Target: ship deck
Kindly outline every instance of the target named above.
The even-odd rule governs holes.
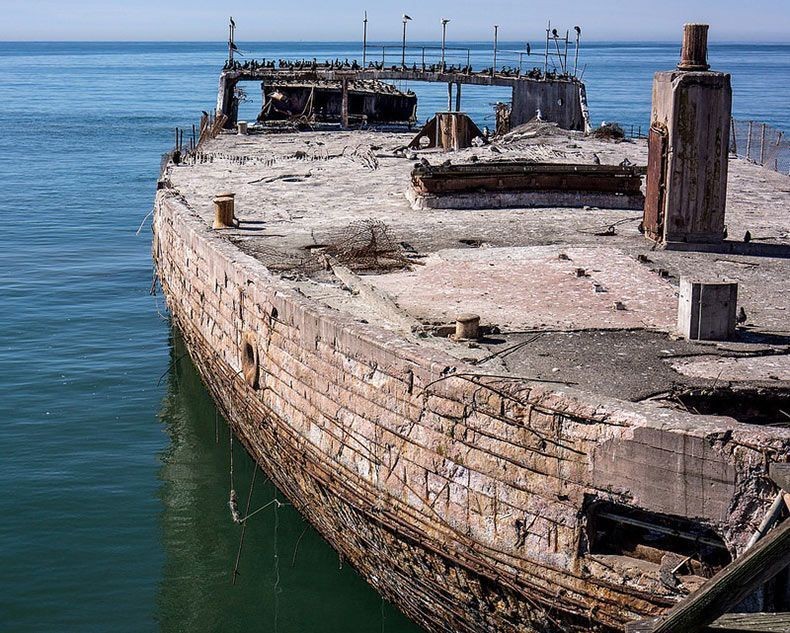
[[[405,195],[415,161],[422,159],[434,165],[519,159],[570,163],[647,164],[646,141],[610,142],[546,127],[514,132],[490,145],[448,153],[403,151],[414,133],[346,131],[236,135],[226,132],[202,145],[196,161],[169,170],[170,182],[208,226],[214,219],[213,197],[233,191],[239,227],[219,231],[228,240],[289,281],[305,295],[363,321],[372,322],[480,367],[480,372],[568,384],[607,396],[706,413],[726,413],[729,403],[686,399],[684,394],[744,390],[786,394],[790,384],[790,215],[790,178],[740,160],[731,159],[727,213],[728,241],[713,249],[659,250],[639,233],[641,212],[593,207],[580,195],[576,208],[468,209],[413,210]],[[739,303],[748,315],[732,341],[690,342],[674,336],[679,278],[688,276],[705,280],[724,279],[739,282]],[[333,269],[327,254],[375,225],[396,247],[395,262],[365,270]],[[485,334],[478,342],[456,341],[449,337],[458,314],[479,314]]]

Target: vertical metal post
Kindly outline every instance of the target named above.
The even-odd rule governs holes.
[[[471,49],[467,49],[467,69],[468,67],[471,71]]]
[[[362,64],[364,69],[367,65],[366,60],[367,38],[367,26],[368,22],[367,11],[364,11],[363,28],[363,60]]]
[[[403,22],[402,45],[402,60],[401,67],[405,69],[406,35],[407,23],[409,18],[405,14],[403,17]]]
[[[424,72],[426,68],[425,61],[425,47],[423,46],[421,50],[421,63],[422,69]]]
[[[447,24],[450,20],[442,17],[441,21],[442,29],[441,52],[441,71],[444,72],[445,68],[446,39],[446,32]]]
[[[498,36],[498,25],[494,25],[494,42],[493,55],[492,78],[496,74],[497,64],[497,58]]]
[[[578,70],[579,54],[579,50],[581,33],[581,29],[577,26],[575,28],[576,32],[575,51],[574,76],[576,78]]]
[[[343,129],[348,129],[349,125],[349,107],[348,84],[348,76],[343,76],[341,84],[342,93],[341,94],[341,125]]]
[[[761,135],[760,158],[760,164],[764,166],[765,151],[766,129],[766,124],[764,123],[762,124]]]
[[[456,82],[456,101],[455,110],[460,112],[461,110],[461,84],[460,82]]]
[[[561,54],[558,41],[558,37],[553,35],[553,39],[555,43],[555,47],[558,61],[559,61],[561,68],[562,71],[565,72],[565,68],[563,62],[562,54]]]
[[[749,161],[751,158],[752,135],[753,129],[753,121],[749,121],[747,137],[746,157]]]
[[[547,73],[548,69],[549,45],[549,39],[551,27],[551,23],[549,19],[546,31],[546,36],[544,56],[544,77]]]
[[[448,112],[452,111],[452,82],[448,82],[447,86],[448,90],[448,94],[447,109]]]
[[[233,28],[231,24],[228,25],[229,30],[228,43],[228,59],[229,63],[233,63]]]
[[[568,58],[569,36],[569,30],[566,30],[565,46],[564,53],[564,57],[565,61],[564,63],[565,73],[569,75],[567,59]]]
[[[735,123],[735,119],[731,117],[731,148],[732,154],[736,156],[738,155],[737,144],[737,139]]]

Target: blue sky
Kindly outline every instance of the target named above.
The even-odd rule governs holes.
[[[790,0],[603,0],[540,2],[525,0],[445,0],[431,1],[399,0],[373,3],[355,0],[296,0],[275,2],[263,0],[232,0],[228,2],[190,0],[0,0],[0,40],[224,40],[228,13],[232,12],[238,25],[238,41],[307,40],[355,40],[360,38],[362,11],[368,9],[370,40],[399,40],[403,12],[414,18],[409,27],[409,39],[439,39],[441,17],[451,18],[447,39],[489,39],[493,24],[500,24],[500,40],[539,40],[547,18],[564,29],[580,24],[587,40],[678,40],[683,22],[700,21],[711,23],[711,39],[722,41],[790,41]]]

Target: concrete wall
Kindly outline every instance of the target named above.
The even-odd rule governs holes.
[[[548,81],[522,80],[514,84],[511,118],[511,127],[518,126],[535,118],[539,108],[543,120],[557,123],[562,129],[586,131],[589,125],[586,113],[586,98],[583,84],[577,81],[565,80]]]
[[[616,562],[577,557],[582,546],[583,504],[591,498],[608,499],[654,511],[684,512],[702,519],[739,546],[747,537],[736,521],[761,514],[770,502],[770,487],[756,485],[771,453],[787,454],[789,447],[780,432],[748,427],[730,421],[655,410],[648,418],[634,406],[544,384],[451,376],[475,370],[455,359],[306,299],[205,225],[172,191],[159,191],[154,220],[154,256],[169,308],[207,385],[246,446],[293,503],[371,584],[429,630],[529,630],[530,620],[546,622],[542,605],[554,605],[551,618],[585,623],[594,606],[597,620],[614,626],[672,603],[677,597],[648,573],[624,581]],[[258,390],[250,386],[242,375],[241,346],[243,340],[255,341],[260,362]],[[565,630],[588,630],[581,623]]]

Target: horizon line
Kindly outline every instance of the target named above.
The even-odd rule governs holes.
[[[0,44],[109,44],[118,43],[137,44],[213,44],[228,45],[225,40],[206,39],[172,40],[148,39],[116,39],[112,40],[90,39],[32,39],[10,40],[0,39]],[[252,39],[248,40],[238,40],[239,44],[245,43],[262,44],[268,43],[333,44],[349,44],[362,45],[361,41],[355,40],[307,39],[273,39],[261,40]],[[585,39],[582,44],[676,44],[679,48],[681,44],[678,40],[657,39]],[[708,44],[790,45],[790,35],[787,40],[746,40],[710,39]],[[451,40],[447,39],[447,44],[458,43],[490,43],[490,39],[461,39]],[[388,44],[401,45],[401,40],[376,40],[367,45]],[[416,39],[407,43],[407,48],[411,45],[426,43],[440,43],[440,40],[428,40]],[[530,41],[526,39],[501,39],[500,44]],[[532,40],[538,42],[542,40]]]

